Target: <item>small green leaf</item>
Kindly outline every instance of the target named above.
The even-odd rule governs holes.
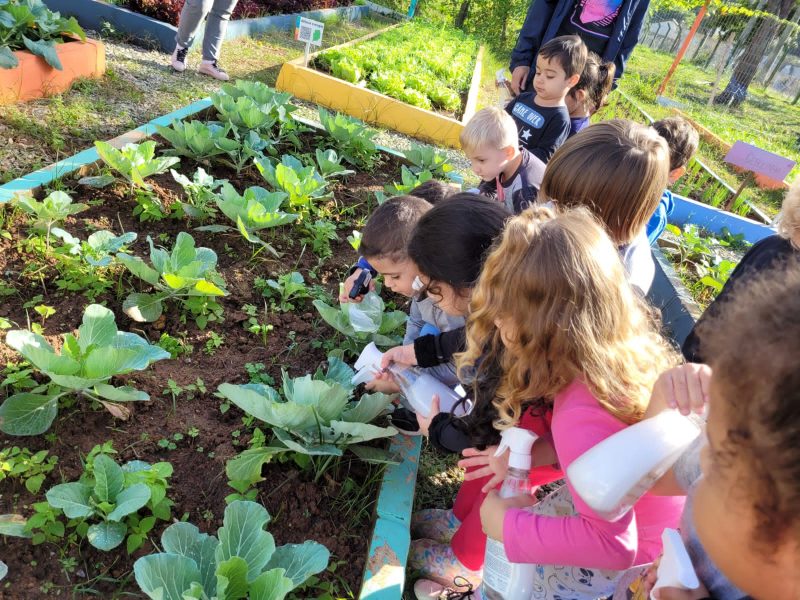
[[[127,531],[127,527],[124,523],[110,522],[105,522],[89,526],[87,533],[87,539],[92,546],[104,551],[109,551],[120,545],[124,539]]]

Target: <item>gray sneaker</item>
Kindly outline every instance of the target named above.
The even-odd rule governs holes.
[[[176,48],[172,55],[171,61],[171,65],[173,69],[177,72],[184,72],[187,67],[187,62],[186,58],[189,50],[188,48],[182,48],[176,45]]]
[[[202,61],[198,69],[199,73],[210,76],[218,80],[224,81],[228,81],[231,77],[218,65],[217,61],[210,62]]]

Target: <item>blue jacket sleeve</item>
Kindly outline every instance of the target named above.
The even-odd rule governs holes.
[[[515,47],[511,54],[510,68],[512,72],[518,66],[532,66],[556,6],[559,0],[534,0],[528,11],[523,25],[519,33]]]
[[[631,18],[631,22],[626,31],[618,52],[614,60],[615,65],[614,86],[623,73],[629,56],[637,44],[645,16],[650,4],[650,0],[640,0]]]

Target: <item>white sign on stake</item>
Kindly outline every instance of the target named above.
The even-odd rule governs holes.
[[[300,16],[298,16],[296,20],[294,35],[294,39],[306,43],[305,52],[305,65],[308,66],[308,59],[311,45],[321,46],[324,27],[324,23]]]

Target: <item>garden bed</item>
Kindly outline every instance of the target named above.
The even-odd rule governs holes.
[[[431,53],[431,64],[422,64],[420,56],[402,50],[403,39],[410,44],[421,44],[432,34],[429,25],[407,24],[391,26],[358,39],[311,55],[308,67],[303,58],[284,63],[275,86],[298,97],[345,113],[371,123],[441,145],[458,148],[460,131],[476,110],[478,89],[480,84],[483,48],[478,49],[473,62],[470,49],[464,50],[453,43],[446,52]],[[381,70],[387,50],[393,45],[399,53],[385,70]],[[459,82],[445,85],[442,73],[447,70],[454,71]],[[454,61],[460,62],[457,69]]]
[[[294,271],[307,281],[309,295],[332,302],[344,271],[355,255],[344,237],[367,217],[375,192],[399,174],[399,158],[384,153],[369,172],[356,172],[343,182],[331,181],[332,197],[314,208],[316,218],[331,221],[340,239],[328,237],[329,254],[289,225],[260,234],[283,258],[247,241],[237,232],[196,231],[197,222],[168,218],[143,222],[132,215],[136,204],[129,186],[118,183],[98,190],[78,184],[71,172],[83,163],[82,174],[99,172],[89,153],[70,162],[70,169],[54,167],[8,187],[16,189],[50,181],[50,189],[65,190],[89,208],[66,219],[60,226],[81,240],[98,229],[140,233],[126,248],[131,255],[148,256],[147,236],[170,249],[177,236],[188,230],[198,245],[213,249],[219,260],[217,268],[231,295],[219,299],[223,313],[203,328],[175,304],[167,304],[163,316],[152,322],[134,322],[122,308],[131,281],[122,268],[90,269],[82,275],[65,269],[61,242],[43,246],[41,237],[29,233],[29,223],[20,209],[1,204],[0,267],[8,277],[0,291],[4,299],[0,329],[35,327],[58,349],[61,345],[58,334],[77,330],[86,306],[95,301],[112,309],[120,331],[132,331],[176,355],[156,363],[149,369],[113,379],[148,393],[151,401],[127,403],[132,415],[123,422],[84,401],[62,403],[61,412],[45,435],[14,438],[15,444],[59,456],[58,465],[43,482],[41,492],[62,481],[74,481],[83,470],[82,459],[95,445],[112,442],[118,460],[170,461],[174,470],[168,495],[175,502],[172,518],[185,518],[210,533],[220,525],[226,496],[236,492],[227,485],[226,462],[270,431],[263,423],[248,416],[214,392],[221,383],[280,383],[282,368],[291,378],[313,372],[341,342],[311,306],[311,298],[294,298],[292,310],[276,306],[287,299],[266,298],[258,282]],[[268,528],[279,544],[316,540],[326,545],[333,555],[330,568],[310,588],[294,592],[301,599],[329,591],[336,597],[356,597],[370,548],[372,552],[366,571],[367,586],[384,590],[388,582],[401,590],[418,442],[399,439],[390,450],[403,461],[382,475],[382,467],[346,458],[315,479],[306,462],[273,461],[264,468],[261,481],[247,493],[266,506],[273,519]],[[138,591],[130,570],[135,559],[153,550],[153,542],[169,522],[160,519],[131,556],[122,548],[103,554],[79,538],[32,546],[28,540],[1,537],[0,553],[11,569],[0,595],[5,598],[27,598],[39,596],[104,597]],[[0,482],[0,513],[30,513],[30,504],[43,498],[11,479]],[[167,173],[147,178],[164,211],[186,200],[181,186]],[[228,178],[240,192],[250,185],[266,185],[258,171],[250,166],[238,173],[215,162],[202,164],[214,178]],[[333,143],[311,129],[300,133],[293,151],[298,154]],[[35,385],[22,366],[11,366],[4,372],[10,393]],[[176,171],[191,179],[200,163],[184,157]],[[20,356],[5,345],[0,345],[0,363],[18,363]],[[119,141],[139,141],[153,129],[147,126]],[[374,511],[378,517],[372,542],[370,536]],[[381,501],[375,510],[377,490],[382,481]],[[43,374],[32,374],[39,384],[47,381]],[[205,101],[182,115],[209,105]],[[159,150],[170,147],[160,138]]]

